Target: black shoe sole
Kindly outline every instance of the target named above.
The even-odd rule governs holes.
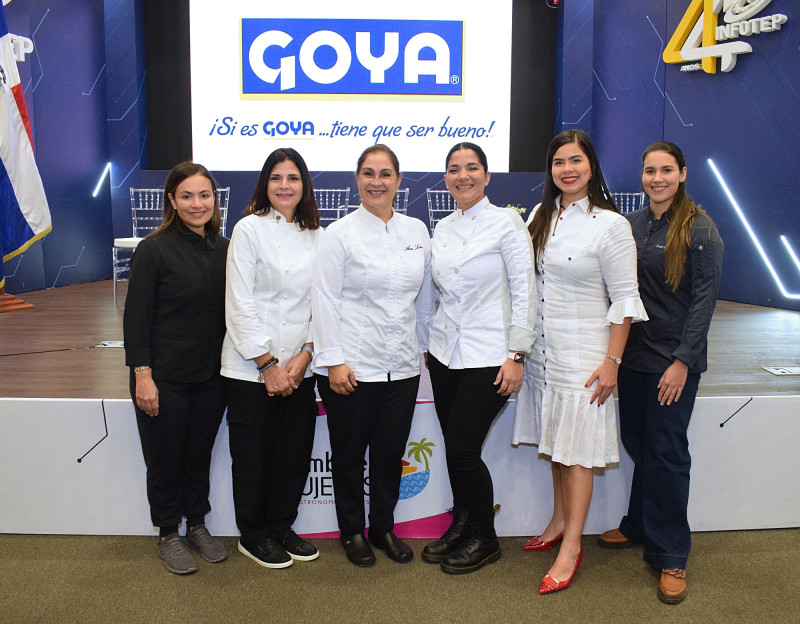
[[[428,563],[440,563],[448,556],[454,552],[466,542],[466,537],[461,539],[457,540],[450,543],[451,547],[447,552],[438,554],[429,554],[424,548],[421,554],[421,558]]]
[[[405,564],[410,563],[413,559],[413,551],[407,559],[403,559],[392,556],[389,552],[382,548],[378,547],[373,544],[375,548],[385,553],[388,558],[393,561],[400,564]]]
[[[667,595],[661,592],[660,587],[657,592],[658,597],[661,602],[670,605],[675,605],[680,603],[687,597],[688,590],[684,590],[681,594],[675,596]]]
[[[345,552],[345,554],[349,562],[358,567],[367,568],[375,566],[376,560],[373,553],[369,552],[373,555],[368,558],[352,559],[347,546],[340,539],[340,542]],[[365,542],[368,550],[369,546],[368,542]]]
[[[371,560],[354,561],[348,557],[348,561],[352,564],[358,567],[365,568],[369,568],[374,566],[376,562],[374,559],[370,561]]]
[[[423,551],[421,557],[425,562],[430,564],[441,563],[450,553],[445,554],[441,555],[432,555],[428,554]]]
[[[405,559],[393,556],[388,550],[381,545],[377,543],[368,540],[368,543],[374,548],[385,553],[388,558],[393,561],[400,564],[404,564],[408,563],[412,561],[414,557],[413,551],[411,551],[407,559]]]
[[[598,546],[607,549],[616,550],[630,548],[635,546],[639,543],[632,540],[627,540],[623,542],[608,542],[603,540],[598,537],[597,542]]]
[[[449,574],[464,574],[474,572],[491,563],[498,561],[502,556],[502,552],[498,550],[478,562],[474,564],[466,566],[455,566],[447,564],[443,561],[440,564],[442,571]]]

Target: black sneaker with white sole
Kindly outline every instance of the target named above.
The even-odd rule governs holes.
[[[317,548],[307,541],[298,536],[293,529],[290,527],[275,535],[276,540],[290,556],[293,560],[306,561],[316,560],[319,556],[319,552]]]
[[[275,540],[271,538],[267,538],[253,543],[247,542],[244,538],[240,538],[238,545],[238,550],[243,554],[264,567],[277,569],[289,567],[293,564],[293,559],[281,545]]]

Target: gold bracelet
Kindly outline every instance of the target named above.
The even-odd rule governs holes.
[[[141,372],[145,370],[151,369],[151,366],[147,365],[143,366],[138,366],[134,368],[134,373],[137,375]]]

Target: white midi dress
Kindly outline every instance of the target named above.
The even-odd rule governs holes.
[[[518,394],[512,444],[538,444],[539,452],[562,464],[600,467],[619,461],[615,403],[612,397],[602,405],[589,402],[598,381],[586,389],[585,384],[608,355],[609,326],[631,316],[634,321],[648,320],[638,292],[636,247],[628,221],[618,213],[590,206],[587,198],[571,204],[553,224],[543,254],[538,260],[537,290],[539,310],[535,327],[536,340],[531,357],[525,365],[523,385]]]

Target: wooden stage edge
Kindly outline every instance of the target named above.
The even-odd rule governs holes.
[[[114,305],[112,280],[102,281],[24,293],[26,303],[33,304],[34,308],[0,316],[0,398],[92,398],[129,399],[128,374],[121,347],[96,347],[105,341],[121,341],[126,282],[118,285],[118,303]],[[721,301],[717,305],[710,332],[709,369],[702,377],[699,396],[779,396],[800,395],[800,376],[776,376],[761,367],[798,367],[800,361],[800,312]]]

